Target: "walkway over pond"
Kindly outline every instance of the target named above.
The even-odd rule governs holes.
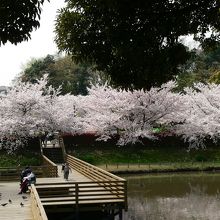
[[[4,182],[0,183],[0,198],[1,204],[8,203],[4,206],[0,206],[0,220],[21,220],[19,219],[26,220],[32,219],[41,220],[48,220],[47,214],[57,212],[70,212],[75,213],[75,219],[80,219],[80,212],[95,211],[103,211],[112,216],[119,214],[119,219],[122,219],[122,210],[127,208],[127,185],[125,180],[99,168],[87,163],[72,156],[65,154],[66,161],[70,164],[71,170],[68,181],[64,180],[60,164],[55,164],[46,157],[43,156],[45,162],[48,166],[51,172],[49,176],[53,176],[55,177],[41,178],[37,178],[37,184],[31,186],[31,194],[25,194],[24,198],[20,195],[17,194],[19,190],[19,182],[13,182],[9,183]],[[9,203],[9,198],[13,202]]]
[[[61,166],[58,166],[58,170],[59,178],[40,178],[36,185],[31,187],[35,188],[39,196],[40,203],[42,204],[47,213],[62,212],[75,212],[76,217],[74,218],[79,219],[79,213],[81,212],[98,210],[96,211],[106,211],[106,213],[113,213],[113,215],[119,214],[119,218],[122,219],[122,210],[127,208],[127,189],[125,180],[101,169],[87,163],[67,154],[66,159],[69,164],[72,170],[70,173],[69,180],[67,181],[62,177]]]

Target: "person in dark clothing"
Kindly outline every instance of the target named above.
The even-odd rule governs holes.
[[[20,192],[18,194],[26,193],[28,189],[28,186],[31,184],[35,184],[36,182],[36,178],[34,173],[32,172],[30,173],[26,176],[24,177],[21,184],[20,185]]]
[[[45,134],[41,136],[41,141],[42,147],[45,147],[46,149],[47,145],[47,134],[49,133],[45,132]]]
[[[32,173],[32,171],[28,165],[24,170],[22,170],[21,174],[20,178],[21,176],[20,183],[20,190],[19,194],[24,193],[26,193],[28,189],[29,181],[27,177]]]
[[[27,168],[26,166],[24,170],[22,170],[21,175],[21,184],[23,181],[24,177],[28,176],[32,171],[28,165]]]
[[[70,167],[69,166],[68,162],[67,164],[66,162],[64,168],[63,166],[64,178],[66,180],[68,180],[70,170],[72,172]]]

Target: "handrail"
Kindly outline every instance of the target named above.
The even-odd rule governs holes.
[[[34,220],[48,220],[47,216],[40,199],[37,191],[34,184],[31,184],[31,209]]]
[[[47,165],[48,167],[48,176],[53,177],[58,177],[58,170],[57,165],[44,155],[42,155],[43,159],[43,163]]]
[[[44,162],[53,166],[58,166],[56,164],[47,157],[44,155],[42,155],[43,159],[43,163]]]
[[[58,176],[58,172],[56,164],[55,166],[44,159],[44,165],[40,166],[31,166],[31,168],[35,174],[37,178],[40,177],[56,177]],[[21,173],[23,169],[22,167],[0,167],[0,181],[10,181],[19,180],[20,178]]]
[[[100,168],[90,164],[86,162],[72,156],[68,154],[67,155],[67,162],[71,165],[69,166],[73,165],[72,166],[77,163],[78,164],[80,164],[80,168],[75,165],[74,168],[75,170],[75,167],[77,171],[84,174],[85,173],[81,170],[84,168],[88,169],[94,172],[97,172],[97,170],[99,174],[103,176],[107,179],[111,179],[124,181],[126,180],[122,178],[110,173],[109,172],[104,170]],[[85,169],[84,171],[86,171]]]
[[[95,182],[104,187],[104,188],[112,193],[114,193],[118,191],[121,191],[121,183],[123,184],[124,204],[126,210],[127,208],[127,182],[126,180],[108,172],[102,169],[88,163],[72,156],[67,154],[67,161],[69,164],[71,168],[75,169],[75,170],[91,179],[93,183]]]
[[[76,210],[78,209],[80,204],[93,203],[112,203],[116,202],[124,205],[126,210],[126,199],[125,194],[126,187],[123,181],[104,181],[102,182],[73,182],[51,183],[44,183],[36,184],[36,189],[40,197],[41,201],[44,206],[57,205],[61,204],[65,205],[75,205]],[[117,184],[118,189],[113,192],[105,188],[106,184],[110,185],[109,186]]]

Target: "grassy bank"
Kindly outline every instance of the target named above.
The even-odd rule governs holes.
[[[88,162],[96,165],[100,164],[125,163],[171,163],[188,162],[192,163],[197,162],[220,162],[220,147],[217,147],[197,150],[195,149],[189,151],[187,148],[181,148],[157,147],[153,148],[145,147],[136,148],[128,147],[123,147],[101,148],[94,148],[77,148],[70,152],[72,154],[79,158]]]
[[[178,162],[174,163],[148,163],[144,164],[140,163],[136,164],[132,163],[124,164],[116,163],[118,164],[103,164],[97,165],[101,168],[111,172],[120,174],[121,173],[147,173],[168,172],[177,172],[198,171],[220,171],[220,162],[198,162],[194,163],[186,162]]]
[[[83,160],[98,166],[107,170],[115,172],[126,171],[132,172],[141,171],[145,172],[174,171],[201,170],[207,170],[220,169],[220,147],[216,147],[196,150],[197,149],[190,150],[186,148],[162,147],[141,147],[137,148],[131,147],[114,147],[110,148],[77,148],[69,153]]]
[[[0,167],[14,167],[19,165],[22,166],[28,166],[26,165],[32,166],[36,166],[41,165],[42,161],[41,156],[39,154],[29,153],[25,153],[17,155],[11,155],[4,153],[0,153]]]

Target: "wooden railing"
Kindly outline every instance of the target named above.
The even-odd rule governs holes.
[[[43,163],[47,168],[46,173],[48,178],[49,177],[58,177],[58,169],[56,164],[54,163],[48,158],[44,155],[42,155],[43,157]]]
[[[20,167],[0,167],[0,181],[13,181],[17,180],[16,181],[20,179],[21,169]]]
[[[31,207],[32,215],[34,220],[48,220],[47,216],[44,209],[38,194],[36,190],[35,185],[32,184],[31,187]]]
[[[87,177],[92,180],[97,181],[115,180],[125,181],[124,179],[119,177],[104,170],[88,163],[72,156],[67,154],[67,162],[69,163],[70,167]]]
[[[39,195],[41,201],[44,206],[67,205],[74,205],[75,209],[80,209],[80,205],[87,204],[108,204],[117,203],[121,208],[125,208],[125,199],[126,201],[125,195],[126,195],[125,191],[127,190],[124,181],[104,181],[100,182],[74,182],[52,183],[44,183],[36,184],[36,188]],[[114,191],[105,189],[107,185],[110,189],[113,187],[115,188]],[[101,207],[104,209],[106,207]]]
[[[71,168],[77,171],[91,180],[91,183],[95,183],[102,187],[107,191],[112,193],[112,195],[118,195],[119,198],[123,198],[121,196],[121,192],[125,193],[124,194],[123,196],[124,202],[124,206],[126,210],[127,204],[127,184],[126,180],[108,172],[102,169],[88,163],[72,156],[67,154],[66,158]]]
[[[48,162],[48,163],[45,162],[43,166],[31,166],[32,171],[34,172],[37,178],[44,177],[56,177],[58,176],[58,172],[56,164],[55,166]],[[0,167],[0,181],[16,181],[20,180],[21,173],[24,168],[20,167]],[[46,159],[45,160],[46,162]]]

